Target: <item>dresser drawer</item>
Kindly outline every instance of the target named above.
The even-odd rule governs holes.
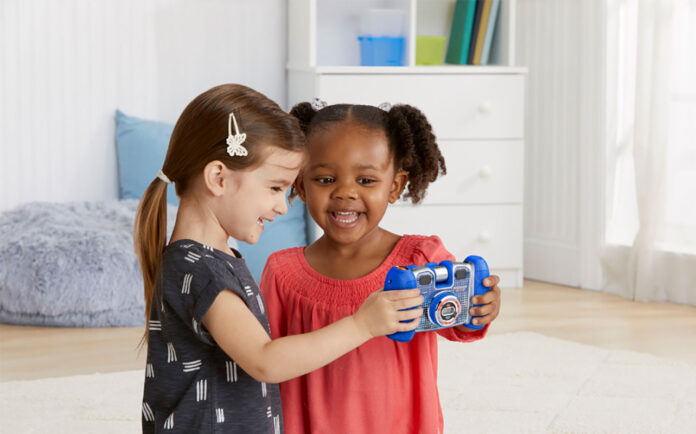
[[[523,142],[518,140],[506,141],[458,141],[442,140],[438,143],[446,163],[447,173],[430,185],[422,204],[513,204],[522,202],[523,192]]]
[[[377,105],[383,102],[398,103],[405,103],[416,106],[424,112],[432,124],[435,133],[438,139],[470,139],[474,138],[521,139],[523,135],[523,108],[524,76],[520,74],[491,74],[487,75],[467,74],[323,74],[318,77],[317,96],[330,104],[339,103],[370,104]]]
[[[434,205],[432,206],[407,206],[389,207],[380,226],[396,234],[413,234],[438,235],[446,247],[458,260],[462,260],[467,256],[473,254],[482,256],[492,268],[522,268],[522,205],[481,206],[473,205]]]

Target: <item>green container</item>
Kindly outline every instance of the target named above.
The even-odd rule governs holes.
[[[442,36],[416,36],[416,65],[439,65],[443,63],[445,48],[446,37]]]

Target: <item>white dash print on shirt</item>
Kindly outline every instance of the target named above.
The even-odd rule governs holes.
[[[170,430],[174,428],[174,413],[173,413],[165,420],[164,425],[164,429],[166,430]]]
[[[198,324],[195,318],[194,319],[193,317],[192,322],[193,329],[195,333],[199,333],[198,326]]]
[[[146,378],[153,378],[155,377],[153,364],[151,363],[147,363],[146,366]]]
[[[267,395],[267,387],[265,382],[261,382],[262,396],[262,397],[266,397]]]
[[[193,246],[195,244],[191,243],[188,243],[190,244],[185,244],[181,246],[185,248],[187,249]]]
[[[196,401],[198,402],[203,400],[207,400],[207,379],[203,379],[196,382]]]
[[[280,417],[281,416],[277,415],[273,417],[274,429],[274,434],[279,434],[281,433],[280,428]]]
[[[224,413],[224,409],[222,408],[216,408],[216,419],[217,423],[223,423],[225,420]]]
[[[247,296],[252,297],[254,295],[253,291],[250,286],[244,286],[245,292]]]
[[[167,362],[170,363],[173,361],[177,361],[177,358],[175,350],[173,345],[170,341],[167,345],[168,354],[167,357]]]
[[[183,362],[183,372],[190,372],[195,371],[200,369],[202,365],[202,360],[198,360],[187,362]]]
[[[226,374],[227,382],[236,382],[237,380],[237,366],[236,362],[231,361],[227,361],[226,364]]]
[[[161,321],[157,320],[150,320],[149,323],[149,330],[152,331],[161,331]]]
[[[154,421],[154,415],[148,403],[147,402],[143,402],[142,411],[143,417],[145,421],[150,422]]]
[[[201,256],[191,251],[188,251],[187,255],[184,259],[192,263],[194,263],[198,261],[201,257]]]
[[[262,314],[265,314],[265,310],[263,300],[260,294],[257,294],[256,297],[259,308]]]
[[[202,245],[203,248],[212,252],[213,251],[214,251],[213,247],[205,245]]]
[[[188,273],[184,275],[182,287],[181,292],[183,294],[190,294],[190,291],[191,283],[193,275],[189,273]]]
[[[267,409],[267,418],[271,418],[272,417],[272,413],[271,406],[268,406]]]

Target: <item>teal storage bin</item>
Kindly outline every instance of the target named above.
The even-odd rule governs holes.
[[[361,66],[404,66],[404,57],[405,37],[383,37],[361,36],[358,38],[360,45]]]

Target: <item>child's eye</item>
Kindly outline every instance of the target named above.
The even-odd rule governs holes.
[[[377,181],[371,178],[359,178],[357,182],[360,184],[367,185],[368,185],[373,183]]]
[[[279,187],[275,186],[270,189],[274,192],[278,192],[278,193],[283,191],[282,187]]]
[[[322,184],[329,184],[333,183],[333,178],[329,177],[319,177],[315,178],[316,181]]]

